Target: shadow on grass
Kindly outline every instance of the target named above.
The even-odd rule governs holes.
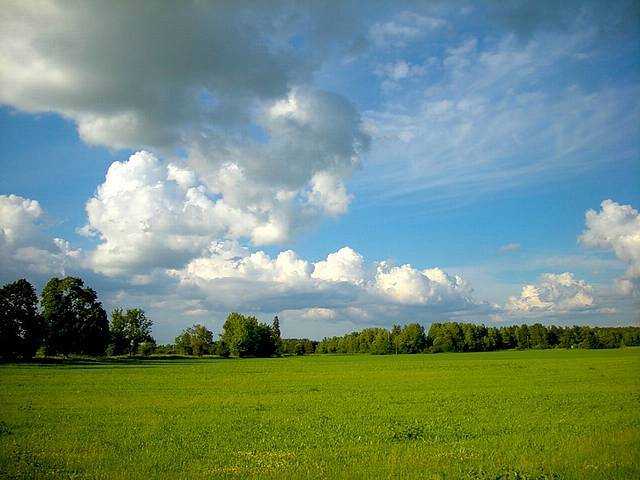
[[[206,356],[200,357],[176,355],[153,355],[155,356],[109,357],[42,357],[36,358],[26,361],[4,361],[0,360],[0,364],[39,367],[60,367],[75,368],[116,367],[144,367],[165,366],[170,364],[185,365],[201,365],[205,363],[216,362],[230,359],[214,356]]]

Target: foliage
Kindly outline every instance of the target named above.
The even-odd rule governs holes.
[[[272,355],[276,352],[276,344],[272,328],[265,324],[260,322],[253,316],[245,316],[235,312],[229,314],[223,326],[223,332],[221,336],[221,341],[227,346],[231,356],[240,357],[250,356],[265,357]]]
[[[37,350],[44,334],[44,325],[37,309],[38,299],[34,288],[25,278],[5,285],[0,290],[0,356],[9,359],[19,357],[26,359],[32,358]]]
[[[294,354],[298,355],[313,354],[315,351],[315,345],[318,343],[308,339],[289,338],[287,339],[282,339],[282,353],[287,354]]]
[[[151,331],[153,322],[147,318],[144,311],[136,308],[130,309],[123,313],[122,309],[117,308],[113,310],[110,328],[110,339],[109,351],[111,355],[119,355],[126,354],[133,355],[137,353],[140,345],[144,343],[155,343],[151,335]]]
[[[172,355],[177,353],[175,344],[161,344],[156,346],[154,350],[154,353],[158,354],[167,355]]]
[[[394,325],[391,331],[379,328],[369,328],[337,337],[325,338],[317,344],[316,353],[368,353],[375,354],[408,353],[471,352],[510,349],[582,348],[593,349],[640,345],[640,327],[598,327],[578,326],[568,327],[546,326],[542,324],[507,326],[497,328],[467,323],[448,322],[432,324],[426,336],[421,325],[414,323],[401,327]]]
[[[64,279],[52,278],[43,289],[41,296],[42,316],[45,322],[47,331],[46,343],[46,351],[48,355],[57,354],[67,355],[73,353],[91,355],[101,355],[105,353],[109,337],[109,325],[106,313],[97,299],[97,294],[93,289],[86,287],[81,279],[74,277],[65,277]]]
[[[281,334],[279,319],[277,315],[275,315],[273,320],[271,328],[271,333],[273,338],[274,348],[275,353],[279,355],[283,353],[283,348]]]
[[[638,407],[640,348],[602,350],[572,349],[508,351],[464,354],[376,356],[367,355],[337,356],[322,355],[241,361],[199,360],[155,360],[143,369],[145,361],[63,363],[37,367],[33,365],[0,365],[0,403],[3,407],[0,428],[0,478],[73,478],[111,480],[160,478],[285,479],[513,479],[622,480],[640,478],[640,411]]]
[[[213,353],[214,348],[213,333],[203,325],[199,324],[196,324],[186,329],[175,339],[176,349],[180,354],[195,355],[200,356]]]
[[[137,354],[144,356],[149,356],[155,353],[156,347],[155,339],[151,338],[150,339],[140,344],[137,350]]]

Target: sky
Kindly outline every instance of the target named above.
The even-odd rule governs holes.
[[[156,340],[169,343],[184,328],[200,322],[218,334],[229,311],[251,314],[268,323],[278,314],[284,336],[318,339],[368,327],[419,322],[465,321],[495,325],[537,322],[560,325],[636,325],[640,324],[640,7],[636,1],[322,2],[184,1],[101,2],[5,0],[0,13],[0,283],[27,277],[39,290],[51,276],[77,275],[97,291],[105,309],[142,307],[153,321]]]

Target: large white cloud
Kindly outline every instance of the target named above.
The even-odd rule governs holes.
[[[617,257],[628,265],[628,269],[623,277],[617,279],[615,285],[617,291],[621,293],[628,293],[637,292],[640,281],[640,216],[637,210],[630,205],[621,205],[608,199],[603,201],[599,212],[592,210],[587,211],[585,220],[586,228],[579,237],[579,242],[585,246],[612,250]]]
[[[67,241],[59,238],[49,238],[46,233],[46,216],[38,201],[29,199],[14,195],[0,195],[0,262],[3,279],[10,280],[9,275],[40,274],[57,274],[64,273],[66,267],[79,265],[82,261],[82,252],[77,249],[72,249]]]
[[[540,276],[537,283],[523,286],[520,295],[510,297],[505,307],[506,312],[515,316],[524,315],[537,315],[565,313],[575,311],[586,311],[596,307],[593,287],[583,280],[576,279],[572,273],[566,272],[561,274],[545,273]]]
[[[357,252],[349,247],[343,247],[337,251],[328,255],[326,260],[315,262],[312,276],[317,279],[332,282],[348,282],[357,285],[364,285],[365,281],[365,271],[364,258]]]
[[[375,282],[376,288],[395,301],[401,303],[422,305],[426,304],[437,305],[445,304],[451,307],[456,306],[463,308],[472,304],[472,290],[460,276],[451,276],[439,268],[418,270],[407,264],[398,267],[392,266],[385,262],[380,262],[377,267]]]
[[[198,289],[204,300],[230,307],[240,301],[257,309],[294,310],[310,310],[314,315],[336,317],[335,309],[342,311],[349,309],[350,317],[356,317],[353,309],[360,309],[362,314],[358,318],[369,318],[371,311],[394,307],[412,307],[424,312],[450,312],[477,308],[480,304],[472,297],[472,290],[461,277],[450,275],[438,268],[418,270],[407,264],[396,267],[387,262],[367,262],[359,253],[348,247],[329,254],[325,260],[313,263],[300,258],[292,251],[283,251],[274,258],[261,251],[253,253],[233,242],[223,242],[212,245],[205,256],[192,260],[182,269],[169,270],[168,274],[178,279],[183,289]]]
[[[311,76],[330,47],[349,48],[346,35],[353,35],[346,25],[356,26],[346,7],[339,21],[329,22],[333,9],[320,5],[301,8],[282,1],[263,6],[238,2],[189,2],[179,5],[138,2],[134,5],[69,4],[51,0],[39,2],[6,1],[0,13],[0,103],[28,112],[56,112],[76,123],[81,138],[88,143],[148,150],[171,163],[168,167],[139,153],[127,162],[115,162],[95,197],[88,203],[89,225],[104,240],[91,258],[99,271],[115,275],[154,265],[173,265],[199,253],[213,239],[246,237],[256,245],[287,242],[298,229],[306,228],[320,215],[336,216],[345,213],[351,199],[344,182],[360,164],[360,158],[370,141],[362,129],[359,111],[344,96],[309,87]],[[302,30],[306,34],[303,48],[291,39]]]
[[[338,193],[331,194],[331,185],[319,187],[315,175],[308,185],[296,189],[285,189],[274,186],[259,188],[247,178],[244,169],[233,162],[220,165],[213,187],[206,185],[194,171],[160,160],[148,152],[142,151],[132,155],[127,161],[113,163],[107,173],[104,183],[99,186],[94,197],[87,202],[88,224],[80,230],[85,234],[98,236],[101,241],[96,250],[90,254],[90,262],[97,271],[110,275],[141,273],[153,268],[181,268],[187,261],[200,256],[213,241],[226,238],[237,239],[245,238],[257,245],[287,241],[291,233],[325,212],[338,213],[346,209],[344,187],[338,188]],[[319,188],[328,199],[318,193]]]

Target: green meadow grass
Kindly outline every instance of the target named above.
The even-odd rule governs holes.
[[[384,356],[321,356],[233,360],[209,359],[0,366],[0,476],[4,478],[85,478],[90,479],[205,478],[363,478],[501,478],[640,479],[640,349],[628,348],[602,351],[574,350],[512,351],[486,353]]]

